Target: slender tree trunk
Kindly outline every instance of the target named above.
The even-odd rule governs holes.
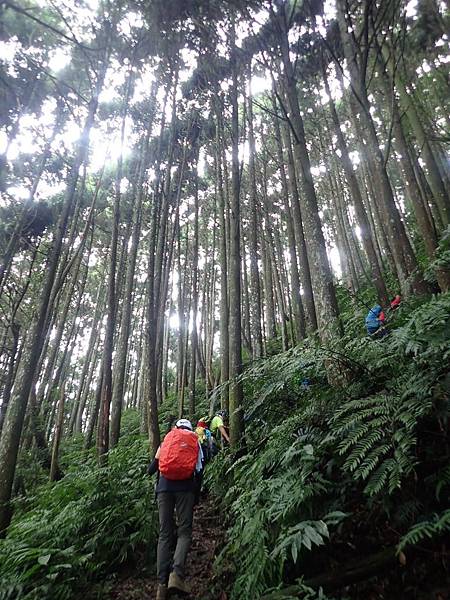
[[[59,471],[58,462],[58,457],[60,444],[63,432],[64,417],[65,395],[65,385],[63,384],[61,388],[58,406],[58,413],[56,429],[54,435],[50,469],[49,480],[53,481],[57,480]]]
[[[103,384],[103,360],[101,364],[100,372],[94,397],[91,403],[89,418],[86,430],[85,438],[84,443],[84,448],[89,449],[92,445],[93,441],[93,437],[95,429],[98,419],[101,401],[101,397]]]
[[[380,192],[379,197],[382,203],[382,208],[397,270],[404,293],[407,293],[410,286],[417,293],[424,293],[428,289],[419,272],[417,262],[396,206],[383,155],[380,149],[376,130],[371,114],[364,74],[358,62],[358,56],[354,41],[350,34],[345,12],[344,0],[337,0],[337,16],[341,37],[350,74],[353,92],[359,103],[351,102],[352,109],[357,112],[364,130],[368,147],[366,157],[380,185]]]
[[[283,291],[281,269],[281,262],[276,258],[280,247],[279,242],[279,238],[270,227],[269,232],[271,244],[271,256],[273,267],[273,273],[275,285],[275,296],[277,300],[279,316],[280,318],[280,328],[283,350],[286,351],[289,347],[289,340],[287,328],[287,314],[285,298]]]
[[[217,129],[216,146],[216,169],[218,184],[218,190],[219,204],[218,211],[220,234],[219,243],[220,265],[220,361],[221,383],[224,384],[229,378],[229,307],[228,284],[228,262],[227,239],[226,216],[228,212],[223,180],[222,169],[221,139],[223,139],[223,131],[221,115],[221,107],[217,105],[216,112],[218,125]],[[229,410],[229,390],[227,384],[222,387],[221,401],[222,407]]]
[[[101,398],[97,434],[97,452],[100,465],[104,466],[107,461],[107,455],[109,448],[110,410],[112,395],[112,386],[113,382],[112,373],[112,359],[114,347],[114,338],[116,322],[117,305],[116,284],[117,262],[117,254],[119,234],[120,216],[120,200],[121,196],[119,183],[116,187],[114,199],[113,217],[107,292],[107,318],[103,352],[103,372]]]
[[[408,90],[399,69],[393,66],[393,59],[386,44],[383,44],[381,48],[384,60],[393,79],[400,98],[400,108],[408,120],[416,138],[417,144],[421,151],[422,158],[425,162],[429,184],[440,213],[442,221],[445,227],[450,221],[450,201],[449,196],[439,169],[438,163],[432,149],[427,135],[414,103],[414,99],[412,94]]]
[[[5,282],[9,274],[13,258],[20,243],[21,235],[26,222],[30,217],[29,212],[33,204],[34,199],[48,160],[51,154],[51,146],[55,138],[61,127],[62,102],[58,99],[55,123],[52,133],[45,145],[36,175],[33,180],[28,198],[23,205],[18,218],[17,223],[11,235],[5,252],[0,263],[0,297],[2,296],[3,288]]]
[[[19,444],[28,400],[45,337],[45,328],[48,305],[58,266],[58,261],[65,233],[75,194],[80,168],[84,161],[87,154],[90,131],[93,125],[98,103],[98,96],[102,87],[106,68],[106,62],[100,69],[95,93],[89,105],[88,114],[70,173],[62,210],[58,224],[48,262],[46,274],[42,289],[36,321],[30,339],[29,349],[21,376],[21,380],[17,386],[17,390],[10,402],[0,441],[0,533],[4,533],[10,522],[11,514],[10,500]]]
[[[264,286],[266,338],[269,341],[277,337],[275,310],[274,293],[275,288],[274,281],[271,256],[270,229],[269,216],[267,212],[267,198],[265,182],[267,175],[265,165],[262,178],[264,198],[264,227],[265,233],[262,238],[263,278]]]
[[[21,350],[18,354],[20,327],[17,323],[13,322],[11,326],[12,336],[13,341],[10,353],[10,358],[3,392],[2,401],[0,408],[0,437],[2,431],[3,425],[10,399],[16,371],[16,363],[20,360]],[[23,343],[21,349],[23,348]]]
[[[114,448],[117,444],[119,439],[125,380],[125,372],[132,311],[133,305],[132,301],[136,262],[141,230],[142,208],[145,170],[147,159],[149,141],[153,120],[153,115],[151,115],[145,138],[142,144],[136,200],[133,204],[133,216],[131,240],[131,245],[127,250],[127,263],[125,281],[125,286],[122,303],[123,307],[121,316],[120,335],[118,341],[116,358],[114,366],[115,375],[111,411],[110,447]],[[122,139],[124,135],[125,117],[122,126]],[[119,178],[116,184],[120,186]]]
[[[323,78],[326,92],[330,99],[329,107],[334,127],[334,131],[341,154],[340,162],[341,162],[352,198],[359,227],[363,246],[368,260],[373,283],[377,291],[379,301],[383,306],[387,306],[389,299],[385,283],[377,258],[375,249],[370,232],[370,227],[357,179],[350,158],[347,147],[341,128],[337,112],[332,98],[327,76],[324,68]]]
[[[289,128],[286,124],[282,129],[283,138],[288,157],[288,182],[290,190],[294,232],[296,242],[296,246],[298,250],[300,283],[303,290],[303,299],[304,305],[306,333],[311,333],[317,330],[317,321],[311,277],[310,268],[303,225],[303,221],[297,184],[297,178]]]
[[[295,337],[294,343],[303,339],[306,335],[305,315],[300,293],[300,279],[298,267],[295,234],[291,209],[289,201],[289,194],[287,177],[286,175],[280,127],[277,119],[275,117],[274,122],[274,129],[277,146],[278,169],[280,173],[284,206],[284,211],[283,215],[287,231],[290,259],[290,270],[291,292],[293,301],[294,325],[293,329]],[[276,107],[276,103],[273,99],[273,106]]]
[[[248,276],[247,261],[246,242],[245,237],[242,240],[242,254],[241,271],[242,275],[241,279],[242,299],[242,309],[243,313],[242,318],[242,330],[243,344],[249,354],[253,356],[252,334],[251,333],[250,289]]]
[[[71,435],[75,429],[78,434],[81,430],[81,414],[80,416],[80,427],[78,427],[78,415],[81,407],[81,413],[84,409],[84,403],[82,407],[81,404],[82,392],[88,388],[92,377],[93,369],[95,365],[93,358],[95,355],[95,349],[98,344],[99,333],[98,330],[98,323],[104,302],[103,295],[104,288],[101,284],[98,289],[95,306],[95,310],[88,342],[88,347],[83,365],[83,369],[81,374],[79,387],[73,405],[68,427],[68,434]]]
[[[197,319],[198,311],[198,298],[199,294],[198,285],[198,264],[199,242],[199,208],[198,185],[198,165],[195,163],[193,176],[195,189],[194,192],[194,235],[192,251],[192,313],[191,352],[189,388],[189,414],[192,420],[196,409],[195,395],[196,393],[196,380],[198,343]]]
[[[325,242],[320,221],[316,194],[311,174],[311,167],[306,142],[303,122],[299,106],[294,69],[289,54],[288,28],[286,7],[278,1],[279,7],[276,17],[279,30],[279,39],[284,70],[284,79],[289,106],[290,116],[290,123],[294,137],[294,155],[301,177],[304,209],[302,213],[306,236],[308,240],[307,250],[318,323],[321,340],[325,342],[332,341],[341,335],[342,331],[338,313],[337,303],[331,270],[328,261]]]
[[[249,153],[249,161],[250,205],[249,244],[250,273],[251,295],[251,325],[253,358],[260,358],[263,351],[261,325],[261,293],[259,285],[260,280],[258,266],[258,205],[255,162],[256,152],[253,124],[253,113],[251,83],[252,70],[250,65],[248,71],[248,95],[247,110]]]
[[[244,433],[243,404],[243,392],[242,383],[236,379],[242,373],[241,339],[241,292],[240,217],[240,178],[238,149],[239,139],[237,50],[235,36],[235,26],[233,21],[231,28],[230,42],[231,48],[232,82],[230,93],[230,98],[232,110],[231,127],[232,153],[232,189],[230,211],[230,249],[229,274],[230,286],[229,309],[229,325],[230,375],[231,382],[229,390],[230,434],[231,445],[235,446],[239,444]]]

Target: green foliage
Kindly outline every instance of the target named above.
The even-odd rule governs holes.
[[[377,494],[388,489],[389,493],[400,487],[402,476],[407,476],[412,473],[415,463],[414,449],[417,442],[414,432],[419,419],[431,411],[431,400],[424,398],[428,389],[427,380],[420,382],[420,375],[417,379],[416,395],[412,397],[407,388],[401,397],[384,394],[349,401],[336,411],[330,421],[335,439],[340,441],[337,447],[339,455],[346,457],[342,468],[352,473],[354,478],[367,481],[364,491],[369,495]]]
[[[338,544],[353,548],[357,558],[364,549],[354,545],[365,544],[365,535],[355,539],[354,531],[363,527],[374,549],[393,542],[382,537],[386,521],[391,520],[398,532],[399,548],[442,533],[448,528],[449,518],[442,505],[450,489],[445,425],[450,414],[447,386],[450,330],[450,293],[420,303],[416,300],[407,302],[391,316],[389,336],[376,341],[347,334],[339,346],[324,348],[312,341],[280,355],[256,362],[242,376],[246,396],[246,433],[248,453],[234,462],[230,453],[218,457],[208,476],[209,485],[223,497],[230,524],[228,545],[221,554],[218,565],[224,568],[234,563],[239,565],[235,574],[231,598],[260,597],[269,589],[299,576],[312,577],[327,568],[330,558],[337,560],[333,548]],[[325,379],[331,360],[338,369],[344,365],[352,374],[346,389],[331,388]],[[316,598],[317,593],[299,589],[297,597]],[[312,382],[308,388],[301,384],[305,376]]]
[[[425,540],[439,536],[450,530],[450,508],[439,515],[435,514],[431,519],[419,522],[413,525],[406,534],[402,537],[398,546],[398,551],[401,551],[411,545],[415,545]]]
[[[30,600],[51,597],[57,599],[72,598],[76,591],[129,558],[137,546],[147,544],[156,538],[155,517],[152,508],[153,495],[149,478],[145,474],[145,467],[148,461],[147,441],[136,439],[129,444],[121,445],[110,453],[108,467],[100,468],[88,457],[79,453],[80,463],[58,483],[42,486],[30,501],[32,506],[26,513],[17,513],[5,540],[0,541],[0,599],[15,598]]]
[[[450,227],[449,225],[445,231],[444,231],[440,240],[438,248],[436,252],[436,257],[428,266],[425,272],[425,277],[428,281],[432,282],[436,281],[436,272],[440,270],[446,272],[450,271]]]
[[[287,530],[285,535],[279,542],[272,552],[271,556],[274,560],[279,554],[284,555],[288,549],[291,553],[293,562],[297,562],[299,554],[302,548],[311,549],[313,545],[321,546],[325,543],[325,538],[329,538],[329,532],[326,523],[321,520],[319,521],[303,521],[292,527]]]

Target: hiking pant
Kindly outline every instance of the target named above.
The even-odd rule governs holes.
[[[157,576],[160,583],[166,584],[172,570],[183,579],[185,575],[185,564],[192,537],[192,529],[194,498],[194,492],[159,492],[157,498],[160,527],[157,554]],[[176,534],[176,540],[175,553],[173,551]],[[175,510],[177,523],[175,523]]]

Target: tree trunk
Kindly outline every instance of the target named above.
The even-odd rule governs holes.
[[[356,112],[355,116],[360,118],[368,146],[365,157],[379,182],[380,190],[379,198],[382,203],[382,211],[401,285],[404,293],[408,293],[410,285],[415,293],[423,293],[428,290],[418,269],[418,265],[396,206],[383,155],[380,149],[377,134],[370,109],[364,73],[361,69],[357,59],[357,52],[353,38],[349,34],[349,26],[347,22],[343,0],[337,0],[337,14],[339,29],[350,74],[353,92],[359,103],[351,102],[352,110]]]
[[[150,135],[153,123],[153,116],[151,114],[146,134],[142,144],[138,181],[136,188],[136,200],[133,204],[133,215],[131,239],[131,245],[127,250],[127,262],[124,291],[122,302],[122,310],[120,330],[114,367],[115,376],[112,397],[110,438],[109,443],[111,448],[115,447],[119,441],[125,379],[125,371],[132,311],[133,305],[132,301],[136,262],[141,230],[142,210],[142,205],[144,190],[144,181]],[[125,116],[122,125],[122,139],[124,134]],[[120,186],[120,178],[115,185]]]
[[[191,337],[191,358],[190,367],[189,390],[189,415],[192,420],[196,409],[195,397],[196,391],[196,379],[197,363],[198,341],[197,322],[199,289],[198,291],[198,264],[199,242],[199,208],[198,185],[198,164],[195,164],[193,176],[195,188],[194,193],[194,235],[192,251],[192,307],[193,317]]]
[[[341,162],[352,198],[359,227],[363,246],[368,260],[373,283],[377,291],[378,299],[382,306],[388,306],[389,298],[384,280],[377,258],[375,249],[370,232],[370,227],[357,179],[350,158],[347,147],[341,128],[338,116],[331,93],[325,68],[324,67],[323,78],[326,92],[330,99],[329,106],[334,128],[334,132],[337,138],[338,146],[341,152]]]
[[[294,345],[306,336],[305,316],[300,293],[300,279],[298,267],[295,234],[289,198],[288,180],[286,175],[280,127],[277,117],[273,121],[277,148],[278,168],[280,173],[282,189],[282,194],[284,206],[284,211],[283,215],[287,231],[290,260],[290,271],[291,293],[293,301],[294,324],[293,331],[295,336]],[[273,99],[274,108],[276,108],[276,101]]]
[[[81,405],[82,391],[88,389],[92,376],[95,363],[95,349],[98,344],[99,339],[98,322],[104,305],[103,292],[104,290],[103,285],[99,285],[95,306],[95,310],[90,332],[87,351],[83,365],[83,369],[80,378],[80,384],[73,404],[68,427],[68,434],[71,435],[74,431],[78,434],[81,430],[81,416],[84,409],[85,401]],[[80,419],[77,418],[81,409]]]
[[[235,25],[233,20],[230,35],[232,73],[232,83],[230,91],[230,98],[232,110],[231,127],[232,155],[232,189],[230,211],[230,247],[229,274],[230,286],[229,309],[229,331],[230,377],[231,381],[229,391],[230,431],[230,438],[232,446],[236,446],[241,443],[244,432],[243,407],[242,408],[243,396],[242,383],[236,379],[242,373],[241,339],[241,277],[240,232],[240,179],[238,150],[239,140],[237,59],[237,50],[235,38]]]
[[[381,48],[384,60],[393,79],[400,98],[400,109],[405,115],[409,122],[422,155],[422,158],[425,163],[430,187],[439,210],[444,228],[450,221],[450,200],[443,180],[440,173],[438,163],[432,149],[427,135],[414,103],[413,95],[407,89],[402,76],[398,68],[394,68],[393,63],[393,59],[386,44],[383,44]]]
[[[287,151],[288,178],[288,182],[290,190],[294,232],[296,242],[296,246],[298,250],[300,283],[303,290],[303,299],[304,305],[306,333],[310,334],[317,330],[317,319],[311,277],[310,267],[306,245],[303,223],[303,218],[301,209],[297,183],[297,176],[295,168],[295,161],[292,149],[290,130],[287,124],[282,127],[282,133],[285,147]]]
[[[10,522],[11,512],[10,499],[20,440],[27,404],[44,340],[47,309],[58,266],[58,261],[75,193],[80,168],[86,157],[88,148],[90,131],[93,125],[98,103],[98,96],[102,87],[106,68],[106,63],[101,68],[98,78],[95,93],[89,105],[88,114],[70,173],[62,210],[55,235],[47,266],[46,274],[42,289],[36,321],[30,339],[29,351],[22,372],[20,381],[17,386],[17,391],[11,400],[5,420],[0,443],[0,533],[4,533]]]
[[[304,207],[302,214],[305,233],[308,240],[307,251],[310,268],[315,305],[317,309],[317,317],[320,337],[323,342],[329,342],[340,336],[342,332],[332,275],[327,256],[326,247],[319,216],[316,194],[311,174],[310,160],[306,144],[304,128],[299,106],[294,69],[289,56],[288,25],[285,5],[277,1],[279,8],[276,18],[279,28],[279,39],[284,70],[284,81],[289,105],[290,117],[290,124],[294,138],[294,155],[301,179]]]
[[[89,418],[86,430],[85,438],[84,443],[84,449],[89,449],[92,445],[93,441],[93,436],[94,432],[98,419],[100,407],[102,390],[103,384],[103,362],[102,360],[99,376],[95,393],[93,400],[91,403]]]
[[[248,166],[249,174],[250,191],[249,195],[250,203],[249,246],[250,277],[251,293],[251,320],[252,344],[253,358],[260,358],[263,352],[261,324],[261,301],[260,280],[258,266],[258,205],[255,162],[256,152],[253,124],[253,112],[251,84],[252,69],[249,64],[248,73],[248,90],[247,113],[249,152],[249,162]]]
[[[10,353],[10,357],[4,387],[2,399],[2,403],[0,407],[0,436],[1,436],[3,425],[10,399],[16,371],[16,365],[19,360],[23,347],[23,343],[18,354],[18,350],[20,327],[17,323],[13,322],[11,328],[13,341]]]
[[[58,407],[58,411],[57,424],[56,429],[54,435],[49,478],[50,481],[55,481],[59,478],[58,474],[60,471],[58,465],[58,458],[60,442],[62,437],[63,430],[64,416],[65,394],[65,383],[61,387]]]
[[[102,467],[106,464],[109,445],[110,410],[112,395],[112,359],[114,347],[114,336],[116,323],[117,301],[116,289],[117,255],[120,219],[120,201],[121,197],[120,186],[116,184],[114,199],[113,217],[107,292],[107,316],[106,327],[103,351],[103,369],[102,386],[97,434],[97,451],[99,463]]]
[[[223,133],[221,107],[216,105],[216,116],[218,124],[216,139],[216,170],[218,185],[218,192],[219,204],[218,211],[220,235],[219,240],[220,270],[220,374],[221,372],[220,380],[222,385],[221,400],[222,408],[229,410],[229,390],[227,385],[223,385],[229,378],[229,308],[228,285],[228,265],[227,234],[226,221],[228,212],[222,172],[222,163],[221,140],[224,140]]]

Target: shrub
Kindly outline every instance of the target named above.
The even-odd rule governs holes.
[[[131,443],[120,445],[109,454],[109,465],[102,469],[91,460],[82,461],[83,453],[79,453],[80,460],[77,468],[69,473],[59,482],[42,486],[31,500],[32,508],[25,513],[17,513],[6,538],[0,542],[0,596],[1,600],[12,599],[31,600],[49,598],[61,600],[71,598],[89,582],[103,575],[130,558],[138,545],[154,544],[156,537],[156,523],[151,482],[144,472],[148,459],[147,441],[135,438]]]

